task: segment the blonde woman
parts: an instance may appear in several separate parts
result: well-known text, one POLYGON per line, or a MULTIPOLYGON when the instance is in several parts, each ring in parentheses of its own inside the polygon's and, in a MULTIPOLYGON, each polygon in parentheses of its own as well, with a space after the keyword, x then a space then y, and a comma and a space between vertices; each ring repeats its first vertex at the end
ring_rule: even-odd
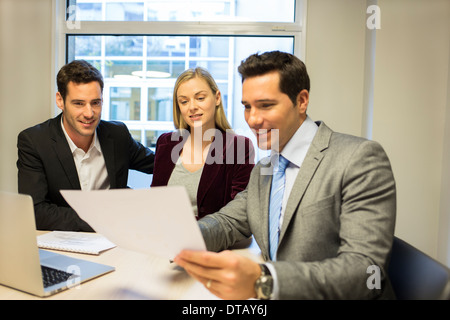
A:
POLYGON ((152 186, 179 185, 185 185, 191 201, 194 213, 198 219, 208 214, 216 212, 236 196, 235 195, 246 188, 254 162, 254 150, 251 141, 247 138, 233 133, 224 113, 221 94, 215 81, 207 70, 199 67, 182 72, 176 81, 173 94, 173 115, 176 131, 164 134, 159 137, 157 142, 152 186))

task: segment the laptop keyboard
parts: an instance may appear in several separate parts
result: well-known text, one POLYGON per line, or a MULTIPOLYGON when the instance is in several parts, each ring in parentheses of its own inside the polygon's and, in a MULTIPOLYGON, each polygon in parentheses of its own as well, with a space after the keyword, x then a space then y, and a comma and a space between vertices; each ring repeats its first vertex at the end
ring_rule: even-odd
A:
POLYGON ((44 284, 44 288, 63 282, 67 281, 71 276, 74 276, 74 274, 65 272, 61 270, 59 270, 41 265, 42 271, 42 275, 44 284))

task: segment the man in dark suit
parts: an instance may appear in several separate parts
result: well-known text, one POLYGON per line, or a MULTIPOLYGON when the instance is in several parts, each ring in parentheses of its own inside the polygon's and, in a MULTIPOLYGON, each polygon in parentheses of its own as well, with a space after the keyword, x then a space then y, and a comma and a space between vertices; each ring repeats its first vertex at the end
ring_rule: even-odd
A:
POLYGON ((56 95, 56 104, 63 112, 55 117, 21 132, 18 137, 18 192, 33 196, 37 230, 94 231, 86 222, 82 220, 63 198, 59 192, 63 189, 73 189, 90 190, 116 188, 126 188, 129 168, 149 174, 153 173, 154 153, 133 139, 125 125, 120 122, 109 122, 101 120, 103 81, 101 73, 86 61, 76 60, 61 68, 57 76, 58 91, 56 95))

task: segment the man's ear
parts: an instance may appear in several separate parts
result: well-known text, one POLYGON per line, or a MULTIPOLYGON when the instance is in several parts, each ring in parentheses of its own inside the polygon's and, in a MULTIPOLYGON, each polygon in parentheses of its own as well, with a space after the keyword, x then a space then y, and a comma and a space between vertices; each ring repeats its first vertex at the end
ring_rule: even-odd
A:
POLYGON ((64 100, 60 93, 58 91, 56 94, 56 103, 59 109, 63 110, 64 112, 64 100))
POLYGON ((309 102, 309 92, 305 89, 303 89, 297 96, 297 107, 299 108, 299 112, 302 114, 306 114, 307 109, 309 102))

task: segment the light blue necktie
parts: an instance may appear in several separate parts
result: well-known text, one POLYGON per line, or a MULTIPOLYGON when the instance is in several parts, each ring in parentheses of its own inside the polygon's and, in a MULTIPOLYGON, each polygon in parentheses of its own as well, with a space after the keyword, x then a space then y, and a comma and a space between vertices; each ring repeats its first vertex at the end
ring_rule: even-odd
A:
POLYGON ((285 186, 285 172, 286 168, 289 163, 287 159, 280 155, 278 162, 278 167, 274 167, 270 198, 269 219, 269 241, 270 256, 272 261, 276 261, 276 253, 278 245, 279 237, 279 223, 281 212, 283 197, 285 186))

